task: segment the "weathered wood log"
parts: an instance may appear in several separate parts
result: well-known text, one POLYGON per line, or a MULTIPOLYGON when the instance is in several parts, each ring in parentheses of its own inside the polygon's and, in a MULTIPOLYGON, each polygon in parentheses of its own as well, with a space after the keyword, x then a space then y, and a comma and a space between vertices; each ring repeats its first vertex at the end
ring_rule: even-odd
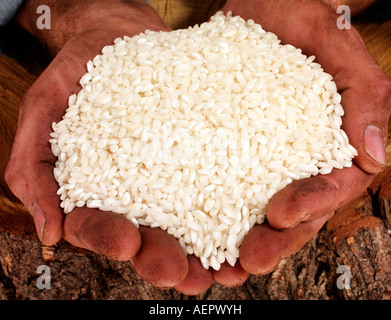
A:
MULTIPOLYGON (((43 246, 38 240, 32 218, 24 207, 9 191, 4 180, 4 170, 9 157, 17 121, 17 110, 21 97, 44 68, 46 59, 36 59, 43 54, 38 52, 20 61, 10 58, 0 57, 0 145, 0 299, 167 299, 171 300, 182 299, 322 299, 391 299, 391 166, 377 176, 367 192, 351 203, 337 211, 336 215, 324 226, 320 232, 297 253, 282 260, 278 266, 272 273, 262 276, 250 276, 242 286, 234 288, 226 288, 216 283, 205 292, 197 296, 184 296, 173 290, 161 290, 154 288, 138 276, 129 262, 118 262, 82 249, 75 248, 63 240, 51 247, 43 246), (40 266, 48 266, 50 270, 50 288, 44 288, 49 284, 48 279, 42 280, 46 272, 39 271, 40 266), (350 271, 350 283, 348 276, 350 271)), ((385 72, 391 73, 390 46, 391 23, 387 22, 382 24, 356 24, 371 52, 385 72), (379 37, 384 46, 380 46, 379 37), (388 37, 384 36, 387 31, 388 37)), ((391 143, 387 154, 391 155, 391 143)))
POLYGON ((174 290, 160 290, 152 287, 138 276, 129 262, 114 261, 88 251, 73 247, 64 241, 52 247, 42 246, 36 235, 32 220, 23 206, 2 197, 0 201, 1 212, 0 220, 0 299, 181 299, 186 298, 209 299, 391 299, 391 239, 386 226, 388 221, 378 218, 372 203, 383 202, 389 203, 390 198, 381 198, 377 195, 365 194, 362 198, 338 211, 322 230, 296 254, 284 259, 272 273, 264 276, 250 276, 243 286, 235 288, 226 288, 216 284, 204 293, 194 297, 185 297, 174 290), (51 274, 50 289, 39 289, 38 282, 41 274, 36 271, 40 265, 49 266, 51 274), (338 288, 338 278, 342 276, 337 270, 339 266, 347 266, 351 274, 350 288, 338 288))

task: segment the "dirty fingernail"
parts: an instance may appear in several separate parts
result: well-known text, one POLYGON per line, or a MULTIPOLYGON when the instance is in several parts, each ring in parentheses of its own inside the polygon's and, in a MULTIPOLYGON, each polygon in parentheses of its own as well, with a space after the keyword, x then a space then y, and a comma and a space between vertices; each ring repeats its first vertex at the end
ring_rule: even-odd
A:
POLYGON ((382 130, 378 127, 371 125, 365 130, 363 141, 364 139, 364 148, 367 153, 375 160, 384 166, 386 163, 386 154, 382 130))
POLYGON ((36 228, 37 233, 40 240, 41 241, 42 241, 43 233, 45 225, 45 217, 44 213, 40 207, 36 204, 32 204, 30 208, 30 212, 33 217, 36 228))

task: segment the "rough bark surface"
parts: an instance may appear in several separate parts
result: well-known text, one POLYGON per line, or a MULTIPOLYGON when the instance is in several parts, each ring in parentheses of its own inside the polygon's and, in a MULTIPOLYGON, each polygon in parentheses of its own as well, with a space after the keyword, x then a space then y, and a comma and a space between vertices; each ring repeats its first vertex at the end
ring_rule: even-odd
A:
POLYGON ((379 212, 373 212, 373 201, 390 204, 390 198, 381 198, 367 194, 356 202, 340 210, 336 214, 319 233, 296 254, 282 260, 276 270, 266 276, 250 276, 244 285, 236 288, 225 288, 216 283, 204 293, 194 297, 183 296, 174 290, 160 290, 152 287, 138 276, 129 262, 118 262, 96 254, 70 246, 67 242, 62 242, 52 247, 42 246, 37 237, 31 218, 22 205, 18 205, 2 198, 0 204, 2 211, 0 223, 2 227, 0 234, 0 299, 167 299, 171 300, 182 299, 304 299, 391 299, 391 239, 386 226, 388 222, 376 216, 379 212), (50 266, 51 284, 50 289, 38 289, 41 273, 37 272, 37 268, 42 265, 50 266), (343 275, 336 270, 341 265, 349 267, 351 274, 350 288, 338 288, 338 278, 343 275))
MULTIPOLYGON (((42 246, 37 237, 32 219, 25 208, 12 196, 4 181, 4 169, 8 161, 17 121, 17 110, 21 97, 44 68, 47 60, 40 55, 31 54, 28 58, 22 57, 18 60, 0 56, 0 249, 0 300, 25 299, 165 299, 173 300, 182 299, 263 299, 324 299, 391 299, 391 167, 387 168, 382 174, 378 175, 369 189, 358 199, 338 211, 316 236, 297 253, 283 260, 272 273, 262 276, 250 276, 242 286, 234 288, 226 288, 216 283, 205 292, 197 296, 184 296, 173 290, 160 290, 152 287, 138 276, 129 262, 120 262, 74 247, 63 241, 52 247, 42 246), (38 289, 42 274, 36 271, 41 264, 50 267, 51 275, 50 289, 38 289), (340 281, 345 275, 337 268, 341 266, 350 271, 351 276, 350 289, 346 287, 349 283, 340 281)), ((382 24, 356 24, 371 52, 385 72, 391 73, 390 53, 391 25, 387 22, 382 24), (380 48, 375 36, 376 32, 383 38, 384 46, 380 48)), ((163 16, 168 16, 169 7, 164 7, 163 16)))

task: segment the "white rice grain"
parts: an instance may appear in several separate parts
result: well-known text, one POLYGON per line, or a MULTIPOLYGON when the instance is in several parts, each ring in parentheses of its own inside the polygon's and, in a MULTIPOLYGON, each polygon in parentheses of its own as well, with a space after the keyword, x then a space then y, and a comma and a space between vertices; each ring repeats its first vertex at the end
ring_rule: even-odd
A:
POLYGON ((81 91, 69 97, 67 110, 61 122, 52 124, 51 142, 52 152, 57 158, 54 176, 59 185, 58 194, 65 213, 82 206, 124 214, 137 228, 141 225, 161 228, 176 237, 185 253, 199 257, 203 267, 218 270, 225 260, 232 266, 236 263, 243 238, 255 224, 263 223, 267 214, 267 206, 272 196, 292 181, 318 174, 329 174, 332 170, 350 166, 357 151, 350 144, 346 134, 341 128, 343 111, 341 98, 331 77, 314 60, 315 56, 307 57, 291 45, 282 45, 277 37, 254 22, 218 12, 209 22, 191 28, 169 32, 155 32, 147 31, 136 36, 115 39, 114 44, 103 48, 102 53, 87 63, 88 72, 80 79, 81 91))

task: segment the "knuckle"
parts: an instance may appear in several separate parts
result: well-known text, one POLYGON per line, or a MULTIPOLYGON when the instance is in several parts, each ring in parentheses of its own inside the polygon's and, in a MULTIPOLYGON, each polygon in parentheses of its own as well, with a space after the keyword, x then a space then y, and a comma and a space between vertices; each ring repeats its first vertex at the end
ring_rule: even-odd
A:
POLYGON ((390 97, 391 93, 391 79, 387 77, 385 78, 380 80, 378 84, 377 85, 378 92, 383 96, 386 97, 390 97))
POLYGON ((14 160, 16 159, 11 159, 8 164, 5 170, 4 177, 7 184, 10 189, 14 194, 16 196, 19 198, 21 194, 21 183, 24 181, 23 176, 23 167, 20 166, 18 161, 14 160))
POLYGON ((6 182, 10 188, 15 184, 16 179, 17 175, 17 171, 19 171, 14 167, 16 167, 13 160, 10 160, 5 170, 4 177, 6 182))
POLYGON ((379 105, 386 116, 390 116, 389 115, 391 111, 391 80, 390 78, 386 76, 378 81, 376 84, 376 94, 379 100, 378 100, 379 105))

